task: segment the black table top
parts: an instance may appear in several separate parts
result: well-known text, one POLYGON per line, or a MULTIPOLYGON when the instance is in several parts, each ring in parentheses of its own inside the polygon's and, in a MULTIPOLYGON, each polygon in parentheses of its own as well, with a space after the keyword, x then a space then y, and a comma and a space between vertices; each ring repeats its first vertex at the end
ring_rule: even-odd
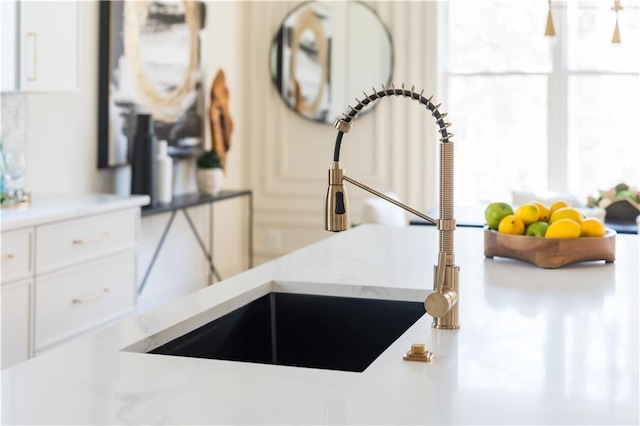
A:
POLYGON ((251 195, 251 190, 223 190, 217 196, 209 195, 202 195, 198 193, 191 193, 182 195, 174 196, 171 203, 164 204, 160 203, 154 206, 149 206, 149 205, 142 207, 141 212, 142 217, 168 212, 179 209, 192 207, 238 197, 251 195))

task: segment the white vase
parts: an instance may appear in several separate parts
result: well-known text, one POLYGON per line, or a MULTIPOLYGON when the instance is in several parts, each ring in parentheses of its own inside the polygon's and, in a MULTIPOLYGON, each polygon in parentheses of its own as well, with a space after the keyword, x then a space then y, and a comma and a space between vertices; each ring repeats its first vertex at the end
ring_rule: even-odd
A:
POLYGON ((166 140, 158 141, 156 162, 157 162, 156 172, 157 174, 157 196, 158 202, 166 204, 172 202, 173 188, 173 162, 172 158, 168 156, 168 144, 166 140))
POLYGON ((218 195, 222 190, 223 186, 224 174, 222 168, 216 168, 212 169, 196 169, 196 180, 199 193, 205 195, 218 195))

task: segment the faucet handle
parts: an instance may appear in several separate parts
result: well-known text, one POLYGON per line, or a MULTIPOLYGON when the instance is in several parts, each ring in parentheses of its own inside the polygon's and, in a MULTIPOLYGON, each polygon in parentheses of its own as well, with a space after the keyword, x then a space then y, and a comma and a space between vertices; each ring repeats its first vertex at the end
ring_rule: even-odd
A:
POLYGON ((426 312, 434 318, 438 318, 442 317, 448 313, 458 301, 458 294, 452 289, 448 289, 444 291, 434 291, 428 295, 424 303, 426 312))
POLYGON ((446 254, 443 250, 438 253, 438 263, 435 267, 435 276, 434 291, 428 295, 424 303, 425 309, 429 314, 435 318, 439 318, 443 316, 454 306, 457 301, 457 292, 449 285, 445 291, 445 285, 447 268, 446 263, 446 254))

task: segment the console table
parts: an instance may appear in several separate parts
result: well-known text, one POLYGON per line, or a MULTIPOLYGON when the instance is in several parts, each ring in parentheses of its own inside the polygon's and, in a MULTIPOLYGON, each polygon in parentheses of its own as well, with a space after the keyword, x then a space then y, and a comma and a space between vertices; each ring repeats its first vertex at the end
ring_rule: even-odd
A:
POLYGON ((209 251, 206 247, 187 210, 189 208, 206 204, 210 204, 209 213, 209 221, 211 228, 213 225, 213 208, 212 204, 221 201, 241 197, 248 197, 249 203, 248 236, 248 258, 249 268, 253 267, 253 199, 251 190, 224 190, 217 195, 201 195, 197 193, 192 193, 173 197, 172 202, 167 204, 159 204, 155 206, 146 206, 141 209, 141 216, 144 217, 170 212, 171 214, 159 241, 139 287, 138 288, 138 295, 142 292, 168 233, 178 212, 182 211, 206 259, 208 260, 210 271, 219 282, 222 279, 215 267, 213 261, 213 232, 210 228, 209 237, 209 251))

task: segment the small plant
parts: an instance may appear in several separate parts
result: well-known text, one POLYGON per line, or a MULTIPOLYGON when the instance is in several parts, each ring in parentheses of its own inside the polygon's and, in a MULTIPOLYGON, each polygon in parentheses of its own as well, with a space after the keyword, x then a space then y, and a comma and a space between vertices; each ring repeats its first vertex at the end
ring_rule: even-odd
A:
POLYGON ((217 196, 221 191, 223 186, 224 172, 221 157, 213 150, 203 151, 197 158, 196 163, 196 181, 199 193, 203 195, 210 195, 217 196))
POLYGON ((214 150, 205 151, 198 156, 196 163, 197 167, 201 169, 213 169, 218 168, 222 169, 222 164, 221 159, 217 153, 214 150))

